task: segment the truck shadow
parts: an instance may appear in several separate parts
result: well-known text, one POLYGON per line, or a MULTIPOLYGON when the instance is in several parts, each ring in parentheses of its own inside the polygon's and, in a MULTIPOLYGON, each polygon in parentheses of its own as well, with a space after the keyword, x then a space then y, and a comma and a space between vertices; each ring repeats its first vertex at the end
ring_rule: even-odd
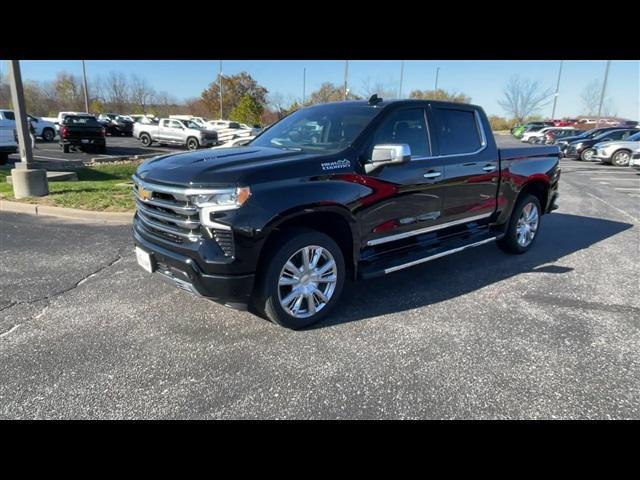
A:
POLYGON ((530 251, 522 255, 512 255, 504 253, 493 243, 439 259, 392 274, 366 281, 347 282, 340 305, 331 315, 311 329, 328 327, 381 315, 400 312, 426 306, 457 297, 522 273, 535 272, 562 275, 574 269, 552 264, 556 261, 575 252, 589 247, 630 228, 632 224, 568 214, 554 213, 543 217, 541 234, 530 251))

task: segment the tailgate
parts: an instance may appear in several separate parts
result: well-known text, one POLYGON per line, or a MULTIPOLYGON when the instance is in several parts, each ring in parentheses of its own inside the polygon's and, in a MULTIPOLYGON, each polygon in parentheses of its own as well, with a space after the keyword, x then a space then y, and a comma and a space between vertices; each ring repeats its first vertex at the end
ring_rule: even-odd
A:
POLYGON ((103 131, 102 127, 89 127, 71 126, 67 126, 67 132, 66 138, 71 139, 94 138, 103 138, 102 130, 103 131))

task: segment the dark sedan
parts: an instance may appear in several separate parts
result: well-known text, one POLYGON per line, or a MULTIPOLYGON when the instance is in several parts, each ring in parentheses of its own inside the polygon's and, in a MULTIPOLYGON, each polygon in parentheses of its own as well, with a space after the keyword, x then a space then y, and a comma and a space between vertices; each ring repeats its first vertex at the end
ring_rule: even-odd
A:
POLYGON ((578 139, 573 141, 568 144, 564 152, 564 157, 571 159, 578 159, 584 161, 591 161, 595 151, 592 147, 596 144, 600 142, 616 140, 623 140, 633 134, 638 132, 638 129, 623 129, 617 128, 600 133, 600 134, 594 137, 578 139))
POLYGON ((107 133, 113 136, 118 135, 123 136, 121 135, 132 136, 133 134, 133 122, 119 115, 113 114, 101 114, 97 120, 105 127, 107 133))

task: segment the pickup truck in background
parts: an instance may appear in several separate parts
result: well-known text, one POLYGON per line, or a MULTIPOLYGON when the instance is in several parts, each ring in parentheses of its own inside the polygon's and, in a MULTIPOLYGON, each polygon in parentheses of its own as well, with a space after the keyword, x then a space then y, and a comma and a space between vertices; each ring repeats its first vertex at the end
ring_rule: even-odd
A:
POLYGON ((195 123, 189 120, 181 120, 177 119, 163 118, 156 124, 135 123, 133 129, 133 136, 141 141, 143 146, 148 147, 154 143, 180 145, 185 146, 190 150, 195 150, 201 147, 214 146, 218 144, 218 136, 216 132, 204 129, 200 127, 195 123))
POLYGON ((17 134, 15 125, 15 121, 0 119, 0 165, 5 165, 8 160, 8 155, 18 152, 17 134))
POLYGON ((66 115, 60 126, 60 144, 63 149, 64 153, 69 153, 71 147, 78 148, 84 150, 92 149, 100 153, 106 153, 106 130, 97 120, 93 115, 66 115))
POLYGON ((278 324, 293 329, 307 327, 330 313, 337 306, 346 278, 374 278, 495 241, 506 252, 521 254, 531 249, 541 232, 542 216, 557 208, 559 178, 559 148, 554 146, 497 149, 485 111, 474 105, 425 100, 384 101, 375 95, 367 101, 348 101, 304 107, 274 124, 246 146, 159 156, 142 164, 133 177, 136 206, 133 234, 138 262, 147 272, 156 272, 180 288, 235 308, 248 308, 278 324))
MULTIPOLYGON (((44 141, 49 142, 53 141, 57 133, 55 124, 43 118, 30 115, 27 115, 34 129, 36 137, 41 137, 44 141)), ((0 112, 0 120, 6 120, 11 121, 15 124, 15 115, 13 110, 2 109, 0 112)))

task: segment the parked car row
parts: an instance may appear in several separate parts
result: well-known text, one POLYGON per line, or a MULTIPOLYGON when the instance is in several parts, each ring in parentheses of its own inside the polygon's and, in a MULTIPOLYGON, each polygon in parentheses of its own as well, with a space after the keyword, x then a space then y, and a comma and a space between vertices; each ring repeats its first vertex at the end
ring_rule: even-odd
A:
POLYGON ((588 131, 576 137, 565 138, 557 143, 564 158, 585 161, 598 161, 616 166, 629 166, 633 149, 639 145, 640 137, 640 128, 622 129, 614 127, 607 127, 588 131))
POLYGON ((545 128, 554 127, 565 127, 583 131, 587 130, 589 125, 600 125, 603 127, 628 128, 638 128, 638 121, 614 119, 590 119, 586 118, 578 119, 570 119, 556 120, 538 121, 514 126, 511 130, 511 134, 517 138, 521 138, 527 134, 530 135, 545 128))

